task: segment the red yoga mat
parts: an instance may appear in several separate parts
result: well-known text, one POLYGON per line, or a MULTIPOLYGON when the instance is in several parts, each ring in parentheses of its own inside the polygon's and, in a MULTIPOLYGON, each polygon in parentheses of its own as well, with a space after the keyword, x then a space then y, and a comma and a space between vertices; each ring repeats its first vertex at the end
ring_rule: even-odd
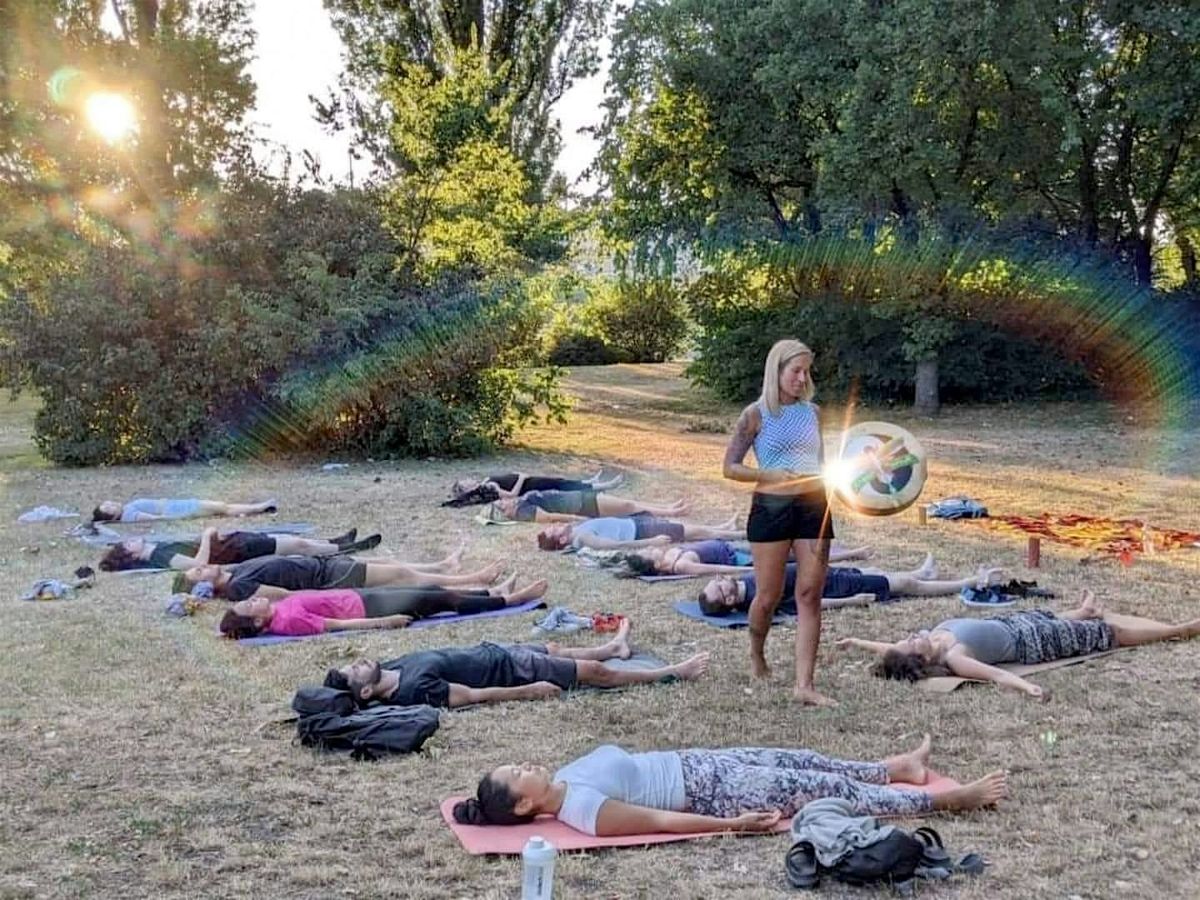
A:
MULTIPOLYGON (((732 833, 686 834, 662 833, 603 837, 587 835, 551 817, 542 817, 530 824, 506 826, 476 826, 460 824, 453 819, 452 810, 456 802, 467 798, 459 796, 448 798, 441 803, 440 810, 443 818, 468 853, 472 855, 494 854, 501 855, 519 855, 531 836, 540 836, 551 842, 560 851, 618 847, 643 846, 732 833)), ((925 785, 893 784, 897 789, 922 790, 937 794, 959 787, 959 783, 952 779, 930 771, 930 779, 925 785)), ((789 831, 791 821, 786 817, 778 825, 776 833, 789 831)))

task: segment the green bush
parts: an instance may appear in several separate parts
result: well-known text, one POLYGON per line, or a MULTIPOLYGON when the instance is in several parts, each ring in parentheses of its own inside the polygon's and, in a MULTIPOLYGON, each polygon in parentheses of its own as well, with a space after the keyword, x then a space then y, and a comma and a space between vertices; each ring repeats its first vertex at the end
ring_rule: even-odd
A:
POLYGON ((686 308, 679 289, 667 279, 649 279, 636 281, 619 281, 608 290, 598 294, 585 314, 595 323, 596 331, 624 362, 664 362, 676 355, 688 337, 689 325, 686 308))
POLYGON ((670 281, 658 279, 642 281, 615 281, 598 278, 589 281, 578 278, 571 296, 562 298, 546 337, 548 361, 556 365, 604 365, 619 362, 662 362, 674 357, 688 337, 690 326, 681 292, 670 281))
MULTIPOLYGON (((784 272, 748 269, 705 274, 688 288, 687 297, 694 319, 702 325, 697 338, 698 359, 689 366, 688 375, 728 399, 743 402, 755 397, 761 389, 763 362, 772 344, 782 337, 796 337, 815 350, 814 376, 822 399, 844 399, 852 394, 871 401, 912 401, 914 365, 906 345, 909 335, 891 305, 865 301, 855 294, 863 288, 861 272, 856 286, 825 279, 802 282, 784 272)), ((989 316, 986 298, 978 300, 974 309, 965 297, 957 309, 942 308, 936 320, 940 328, 951 327, 953 335, 938 350, 941 396, 944 401, 985 402, 1013 400, 1032 396, 1065 398, 1092 397, 1097 387, 1083 364, 1038 341, 1002 330, 989 316)))
POLYGON ((186 240, 164 231, 157 253, 126 245, 91 248, 69 274, 42 291, 17 293, 0 307, 0 368, 9 387, 30 387, 43 398, 34 437, 47 458, 65 464, 177 461, 215 453, 346 450, 382 455, 475 453, 508 439, 517 425, 544 408, 560 419, 566 408, 555 387, 556 370, 525 375, 510 369, 534 351, 544 319, 517 284, 446 279, 427 285, 410 282, 396 269, 396 244, 383 227, 373 198, 361 192, 298 193, 259 186, 232 191, 211 212, 209 230, 186 240))

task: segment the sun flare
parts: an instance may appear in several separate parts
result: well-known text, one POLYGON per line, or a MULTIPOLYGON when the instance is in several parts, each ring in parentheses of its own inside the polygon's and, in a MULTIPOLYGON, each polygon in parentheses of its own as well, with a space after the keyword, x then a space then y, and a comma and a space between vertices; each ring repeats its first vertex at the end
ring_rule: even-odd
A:
POLYGON ((101 92, 90 96, 85 104, 85 115, 90 125, 107 143, 114 144, 127 137, 137 129, 136 114, 133 106, 127 98, 115 93, 101 92))

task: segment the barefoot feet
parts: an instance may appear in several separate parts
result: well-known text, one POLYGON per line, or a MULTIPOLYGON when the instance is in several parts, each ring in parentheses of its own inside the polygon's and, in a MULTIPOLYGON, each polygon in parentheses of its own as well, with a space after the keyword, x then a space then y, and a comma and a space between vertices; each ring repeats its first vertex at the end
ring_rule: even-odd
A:
POLYGON ((623 617, 617 631, 612 639, 600 649, 607 655, 600 658, 613 658, 628 659, 632 654, 628 640, 632 624, 628 617, 623 617))
POLYGON ((928 779, 928 764, 931 753, 931 735, 926 734, 921 744, 915 749, 907 753, 894 756, 883 760, 888 772, 889 781, 918 785, 925 784, 928 779))
POLYGON ((544 596, 548 589, 548 581, 544 579, 540 579, 531 583, 525 587, 508 595, 505 605, 514 606, 532 600, 539 599, 544 596))
POLYGON ((1080 618, 1087 619, 1093 619, 1102 618, 1104 614, 1104 606, 1103 602, 1097 599, 1093 591, 1089 589, 1085 589, 1083 593, 1083 598, 1079 610, 1080 618))
POLYGON ((938 567, 935 561, 932 553, 927 553, 924 561, 915 571, 916 577, 921 580, 935 580, 938 576, 938 567))
POLYGON ((934 810, 965 811, 993 806, 1008 796, 1007 775, 1006 771, 996 771, 976 781, 934 797, 934 810))
POLYGON ((793 692, 793 696, 795 700, 805 706, 826 707, 835 707, 839 705, 837 701, 818 692, 813 688, 806 688, 796 687, 793 692))
POLYGON ((710 655, 706 651, 695 655, 684 661, 669 667, 667 671, 683 680, 694 680, 700 678, 707 672, 710 655))

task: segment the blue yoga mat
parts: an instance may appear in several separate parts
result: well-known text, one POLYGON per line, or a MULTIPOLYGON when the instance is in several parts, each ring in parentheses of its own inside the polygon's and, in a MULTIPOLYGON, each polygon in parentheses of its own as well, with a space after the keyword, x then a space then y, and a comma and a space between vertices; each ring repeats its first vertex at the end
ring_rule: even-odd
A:
MULTIPOLYGON (((681 574, 673 574, 671 575, 647 575, 637 576, 637 579, 644 582, 652 582, 685 580, 703 577, 710 577, 712 576, 681 574)), ((735 551, 735 565, 748 567, 752 565, 752 557, 748 552, 740 551, 735 551)))
MULTIPOLYGON (((717 628, 728 629, 744 628, 748 626, 748 614, 740 611, 733 611, 727 616, 722 617, 705 615, 700 609, 698 602, 694 600, 678 600, 674 605, 675 610, 684 616, 717 628)), ((795 616, 776 613, 772 620, 772 624, 794 623, 795 616)))
MULTIPOLYGON (((199 541, 201 537, 200 533, 136 532, 116 533, 106 527, 108 534, 102 533, 98 535, 84 535, 77 537, 81 541, 92 546, 110 546, 131 538, 139 537, 151 543, 161 543, 187 541, 199 541)), ((223 531, 243 531, 264 534, 280 534, 297 535, 310 534, 316 527, 308 523, 279 523, 261 527, 246 527, 238 525, 219 529, 223 531)), ((131 524, 129 523, 107 523, 111 524, 131 524)))
MULTIPOLYGON (((413 629, 431 628, 440 625, 490 618, 502 617, 521 614, 536 609, 545 607, 544 600, 531 600, 519 605, 470 615, 458 615, 447 613, 414 621, 408 628, 413 629)), ((264 635, 238 640, 238 644, 248 646, 261 646, 327 637, 346 637, 365 633, 361 631, 333 631, 315 635, 297 636, 264 635)))

